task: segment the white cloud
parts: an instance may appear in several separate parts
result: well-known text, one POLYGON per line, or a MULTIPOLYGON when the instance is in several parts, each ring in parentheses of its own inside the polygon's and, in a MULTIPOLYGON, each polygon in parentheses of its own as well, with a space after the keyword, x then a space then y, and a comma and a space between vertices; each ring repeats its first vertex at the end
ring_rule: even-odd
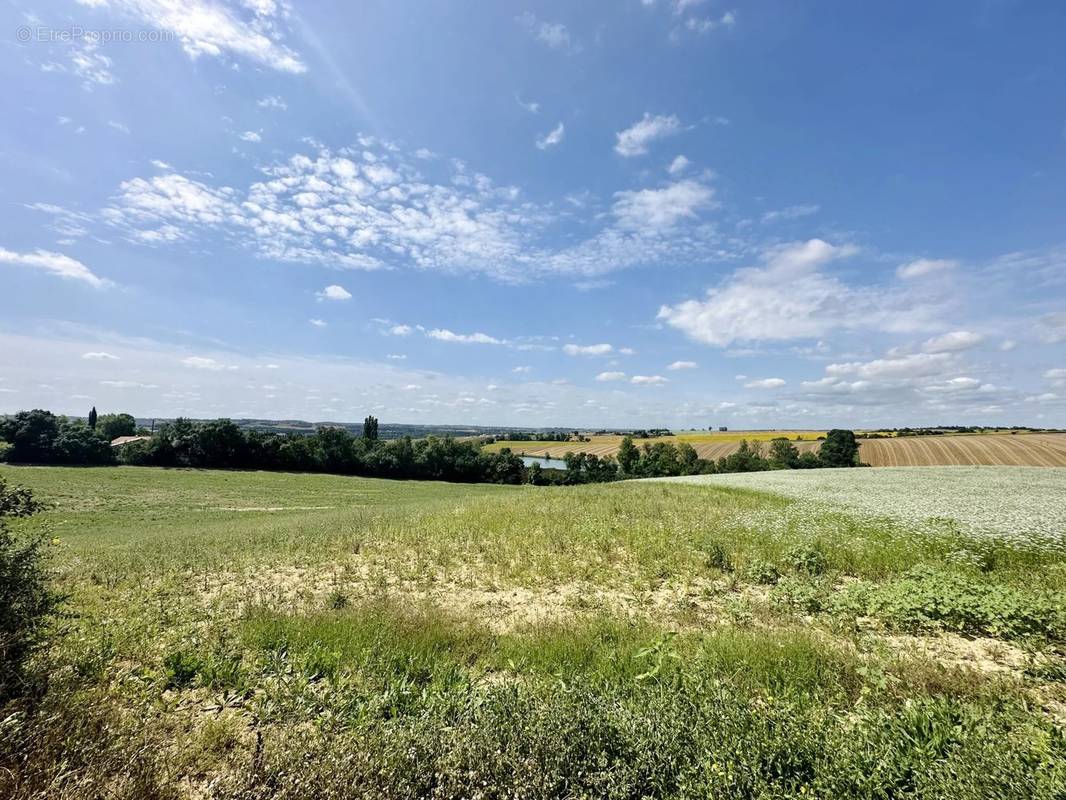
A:
POLYGON ((668 365, 667 369, 675 371, 680 370, 696 369, 698 366, 696 362, 690 361, 683 361, 679 360, 668 365))
POLYGON ((309 323, 313 326, 319 328, 323 328, 328 326, 327 322, 321 319, 315 318, 310 318, 309 323))
POLYGON ((498 339, 481 332, 476 332, 472 334, 458 334, 446 329, 434 329, 427 331, 426 335, 431 338, 446 342, 463 343, 494 344, 492 345, 506 344, 503 340, 498 339))
POLYGON ((192 368, 213 371, 220 371, 227 368, 225 365, 212 358, 196 356, 192 356, 181 359, 181 363, 185 366, 192 368))
POLYGON ((942 374, 951 362, 951 355, 947 353, 919 353, 899 357, 876 359, 866 362, 849 362, 829 364, 826 368, 826 373, 831 376, 849 376, 853 375, 866 379, 909 379, 942 374))
POLYGON ((518 281, 538 276, 565 274, 590 279, 614 270, 666 261, 676 264, 700 263, 725 258, 717 231, 699 217, 701 210, 714 207, 713 190, 698 181, 684 180, 661 187, 617 193, 611 216, 590 210, 588 238, 556 248, 544 245, 561 214, 557 205, 527 202, 515 186, 502 187, 458 161, 439 160, 432 167, 451 171, 449 177, 433 182, 392 144, 360 136, 360 164, 351 158, 352 148, 336 152, 323 148, 312 156, 300 154, 262 168, 263 179, 241 190, 171 173, 127 180, 101 218, 131 240, 155 247, 221 232, 230 241, 254 250, 259 257, 276 261, 315 264, 335 269, 385 269, 401 267, 458 273, 479 272, 501 280, 518 281))
POLYGON ((572 344, 565 344, 562 349, 567 355, 576 356, 582 355, 597 356, 607 355, 613 352, 614 348, 609 344, 604 343, 584 346, 572 344))
POLYGON ((297 54, 281 43, 274 3, 254 2, 255 17, 249 18, 240 16, 232 9, 210 0, 79 0, 83 5, 106 6, 141 20, 150 27, 168 30, 177 37, 186 53, 193 59, 206 55, 214 57, 227 56, 244 58, 283 72, 302 73, 307 69, 297 54))
POLYGON ((385 359, 392 360, 406 360, 407 356, 404 354, 387 354, 385 359))
POLYGON ((129 127, 122 123, 117 121, 110 120, 107 124, 110 127, 122 133, 126 134, 130 134, 130 130, 129 127))
POLYGON ((617 192, 613 212, 621 229, 653 234, 671 229, 683 220, 697 218, 697 211, 714 205, 714 190, 697 181, 686 179, 666 186, 660 189, 649 189, 617 192))
POLYGON ((617 141, 614 150, 623 157, 631 157, 646 154, 650 144, 656 140, 671 136, 679 132, 682 128, 680 121, 676 115, 663 116, 655 115, 646 112, 641 119, 628 128, 616 134, 617 141))
POLYGON ((721 27, 729 28, 736 24, 737 14, 735 10, 731 10, 724 13, 717 19, 709 17, 690 17, 685 20, 685 27, 689 30, 701 34, 707 33, 721 27))
POLYGON ((529 374, 532 370, 532 366, 517 366, 512 369, 512 373, 519 374, 529 374))
POLYGON ((101 351, 85 352, 81 357, 83 360, 119 360, 119 357, 110 353, 101 351))
POLYGON ((287 110, 288 106, 282 98, 278 96, 267 96, 257 101, 257 106, 261 108, 268 109, 280 110, 282 111, 287 110))
POLYGON ((391 326, 388 330, 388 334, 395 336, 409 336, 413 331, 411 326, 404 324, 391 326))
POLYGON ((708 290, 706 298, 661 306, 658 318, 695 340, 724 348, 735 342, 778 341, 806 338, 818 339, 835 329, 909 332, 931 328, 935 321, 937 308, 924 299, 882 287, 851 286, 819 269, 830 262, 852 255, 857 250, 849 246, 835 246, 818 239, 774 248, 766 253, 762 265, 739 269, 717 287, 708 290))
POLYGON ((957 261, 945 259, 919 259, 900 266, 897 270, 898 277, 907 280, 921 277, 953 269, 959 265, 957 261))
POLYGON ((779 388, 785 385, 786 381, 780 378, 774 378, 758 379, 749 381, 744 383, 744 388, 753 389, 772 389, 779 388))
POLYGON ((109 282, 96 276, 88 267, 79 261, 62 254, 41 249, 26 253, 19 253, 0 247, 0 263, 15 264, 40 269, 65 279, 78 280, 99 288, 106 286, 109 282))
POLYGON ((658 375, 649 376, 641 375, 635 375, 630 380, 631 384, 642 385, 661 385, 669 382, 665 377, 658 375))
POLYGON ((257 143, 261 141, 262 138, 260 133, 256 131, 249 131, 242 132, 239 136, 239 138, 244 141, 257 143))
POLYGON ((595 380, 601 382, 612 382, 621 381, 626 379, 626 375, 624 372, 616 371, 606 371, 600 373, 595 376, 595 380))
POLYGON ((793 220, 816 214, 820 211, 820 206, 815 204, 810 204, 806 205, 795 205, 783 209, 770 211, 763 214, 762 219, 763 224, 768 224, 784 220, 793 220))
POLYGON ((527 11, 515 18, 524 27, 539 41, 554 49, 567 49, 573 46, 572 38, 566 26, 560 23, 550 23, 538 20, 534 14, 527 11))
POLYGON ((926 340, 921 347, 924 353, 936 353, 957 352, 975 347, 984 341, 984 336, 975 332, 963 331, 954 331, 926 340))
POLYGON ((565 134, 564 124, 561 121, 553 130, 541 137, 538 137, 535 144, 538 149, 544 150, 557 145, 562 142, 565 134))
POLYGON ((540 103, 533 101, 523 101, 517 94, 515 98, 518 105, 528 112, 528 113, 535 114, 539 113, 540 107, 540 103))
POLYGON ((345 301, 351 299, 352 294, 339 285, 333 284, 327 286, 321 291, 315 294, 321 300, 345 301))
POLYGON ((686 168, 690 165, 690 161, 683 155, 677 155, 668 167, 668 173, 671 175, 677 175, 685 171, 686 168))
POLYGON ((1050 382, 1053 386, 1066 388, 1066 368, 1052 368, 1044 372, 1043 377, 1050 382))

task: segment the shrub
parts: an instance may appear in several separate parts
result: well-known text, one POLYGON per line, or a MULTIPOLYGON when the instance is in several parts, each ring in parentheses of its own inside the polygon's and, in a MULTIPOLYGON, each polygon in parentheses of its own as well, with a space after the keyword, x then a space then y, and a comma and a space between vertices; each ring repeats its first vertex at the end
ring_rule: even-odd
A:
POLYGON ((822 574, 827 569, 827 558, 821 546, 816 544, 801 544, 794 547, 786 553, 785 558, 788 565, 798 572, 813 576, 822 574))
POLYGON ((10 489, 4 479, 0 477, 0 703, 21 695, 33 686, 36 678, 27 671, 30 657, 43 645, 57 613, 62 598, 50 589, 45 561, 46 540, 43 533, 27 536, 16 536, 7 528, 6 519, 12 517, 28 517, 42 508, 27 489, 10 489))
POLYGON ((772 563, 759 558, 756 558, 748 563, 745 573, 749 580, 761 585, 771 585, 776 584, 780 577, 780 573, 777 567, 772 563))
POLYGON ((717 569, 723 572, 732 572, 734 568, 729 554, 721 544, 716 541, 708 541, 703 545, 701 549, 705 556, 705 562, 707 566, 717 569))

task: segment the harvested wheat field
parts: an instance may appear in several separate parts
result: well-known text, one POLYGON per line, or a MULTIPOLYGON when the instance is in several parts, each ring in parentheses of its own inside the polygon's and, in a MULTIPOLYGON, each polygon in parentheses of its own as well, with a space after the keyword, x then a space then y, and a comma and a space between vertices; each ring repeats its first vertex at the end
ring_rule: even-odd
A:
POLYGON ((994 434, 927 436, 868 440, 862 441, 859 453, 862 461, 876 467, 889 466, 968 466, 972 465, 1066 467, 1066 433, 1035 434, 994 434))
MULTIPOLYGON (((907 437, 860 440, 860 459, 874 467, 919 466, 1025 466, 1058 467, 1066 466, 1066 433, 989 433, 907 437)), ((816 438, 819 432, 740 432, 725 434, 691 434, 636 440, 638 446, 659 442, 691 444, 701 458, 714 459, 726 456, 735 451, 742 439, 761 443, 765 448, 770 439, 780 435, 791 440, 800 452, 816 452, 821 444, 816 438)), ((517 454, 560 458, 571 452, 585 452, 600 456, 615 455, 622 440, 621 436, 592 436, 590 442, 541 442, 531 441, 497 442, 485 447, 493 452, 509 446, 517 454)))

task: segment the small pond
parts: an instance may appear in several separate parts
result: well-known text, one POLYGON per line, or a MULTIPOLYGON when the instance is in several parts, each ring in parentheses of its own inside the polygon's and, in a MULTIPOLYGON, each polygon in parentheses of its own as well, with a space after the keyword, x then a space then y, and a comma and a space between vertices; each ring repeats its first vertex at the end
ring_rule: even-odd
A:
POLYGON ((520 456, 524 466, 529 467, 538 462, 542 468, 549 469, 553 469, 566 470, 566 465, 565 461, 561 459, 533 456, 520 456))

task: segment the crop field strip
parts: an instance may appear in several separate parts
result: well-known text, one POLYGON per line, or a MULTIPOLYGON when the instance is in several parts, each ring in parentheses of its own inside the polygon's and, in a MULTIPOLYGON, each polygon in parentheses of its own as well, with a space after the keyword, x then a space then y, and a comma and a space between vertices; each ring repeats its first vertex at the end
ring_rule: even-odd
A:
MULTIPOLYGON (((1020 434, 989 433, 933 436, 921 436, 860 440, 860 459, 874 467, 925 466, 1017 466, 1066 467, 1066 433, 1020 434)), ((488 447, 495 451, 509 446, 514 452, 525 455, 561 458, 570 452, 585 452, 602 457, 615 454, 622 439, 618 436, 593 436, 589 442, 498 442, 488 447)), ((682 434, 678 436, 634 440, 638 447, 664 442, 676 445, 688 441, 702 458, 717 459, 728 455, 737 449, 741 436, 722 437, 682 434)), ((816 452, 822 443, 813 439, 796 440, 791 440, 800 452, 816 452)), ((760 432, 758 440, 765 446, 767 434, 760 432)))

